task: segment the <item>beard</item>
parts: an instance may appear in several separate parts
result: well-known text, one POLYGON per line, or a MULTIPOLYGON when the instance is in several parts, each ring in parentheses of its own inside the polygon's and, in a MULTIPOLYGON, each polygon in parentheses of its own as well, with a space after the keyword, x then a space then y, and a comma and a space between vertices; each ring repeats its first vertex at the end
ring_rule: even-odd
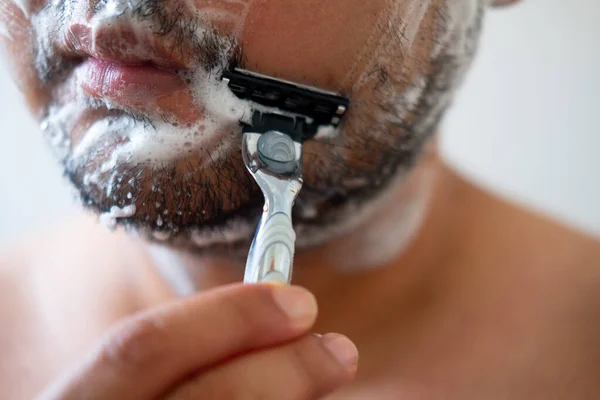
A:
MULTIPOLYGON (((69 26, 74 15, 82 15, 75 2, 59 1, 48 5, 38 14, 38 19, 61 21, 59 25, 37 23, 37 69, 45 85, 56 88, 42 127, 60 160, 66 176, 75 187, 84 206, 95 211, 110 228, 120 225, 147 238, 203 252, 243 253, 249 244, 261 214, 263 195, 245 170, 241 155, 240 111, 235 110, 219 120, 219 132, 207 132, 207 124, 223 116, 216 106, 201 120, 184 126, 170 115, 151 115, 92 99, 81 93, 73 76, 80 60, 55 51, 54 43, 66 35, 60 26, 69 26)), ((433 43, 439 49, 413 65, 424 64, 416 80, 403 52, 400 34, 390 43, 393 50, 378 58, 362 83, 343 95, 351 99, 352 105, 336 136, 307 142, 304 147, 304 186, 295 204, 293 217, 300 250, 320 244, 351 229, 357 224, 363 207, 377 199, 392 184, 402 184, 402 179, 418 161, 426 142, 436 131, 454 91, 472 60, 478 42, 484 7, 483 1, 471 6, 472 17, 457 25, 449 24, 443 10, 432 36, 445 39, 433 43)), ((181 72, 182 78, 218 90, 220 73, 232 63, 245 68, 244 49, 231 38, 220 34, 200 19, 189 15, 180 7, 156 0, 139 0, 126 3, 98 2, 85 13, 86 18, 105 18, 113 24, 139 27, 158 40, 172 44, 169 50, 194 65, 194 72, 181 72), (107 14, 107 5, 120 4, 114 12, 107 14)), ((399 22, 390 20, 391 29, 399 22)))

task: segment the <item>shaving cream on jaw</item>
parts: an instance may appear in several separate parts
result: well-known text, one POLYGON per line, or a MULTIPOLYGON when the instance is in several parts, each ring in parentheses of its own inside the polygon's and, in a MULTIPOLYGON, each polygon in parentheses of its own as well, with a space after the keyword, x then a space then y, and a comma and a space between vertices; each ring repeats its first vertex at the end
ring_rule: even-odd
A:
MULTIPOLYGON (((210 138, 215 138, 222 126, 237 126, 240 120, 247 122, 252 113, 250 106, 244 101, 237 99, 218 78, 218 69, 227 66, 228 54, 224 51, 219 67, 209 72, 199 69, 185 77, 191 79, 196 103, 204 109, 204 120, 190 126, 177 126, 161 121, 151 121, 151 125, 143 125, 127 115, 107 118, 94 123, 73 149, 73 158, 85 162, 90 149, 105 141, 115 142, 110 154, 95 171, 87 173, 85 180, 87 184, 106 188, 109 197, 113 189, 112 183, 118 181, 116 166, 124 161, 154 166, 166 164, 191 151, 197 151, 210 138)), ((65 106, 49 110, 46 126, 52 131, 52 138, 58 143, 68 143, 70 137, 69 122, 73 117, 89 106, 89 101, 81 92, 80 87, 73 88, 80 93, 79 99, 69 107, 65 106)), ((398 1, 390 3, 400 16, 408 19, 398 26, 385 28, 398 30, 397 34, 408 39, 402 46, 409 53, 428 5, 434 1, 419 2, 411 0, 407 9, 398 6, 407 2, 398 1)), ((401 116, 413 109, 420 100, 425 81, 423 76, 416 74, 403 92, 396 94, 395 103, 401 116)), ((129 9, 123 9, 124 2, 108 0, 90 22, 93 29, 99 29, 108 24, 119 24, 119 13, 127 13, 129 9)), ((449 31, 456 31, 461 17, 468 18, 464 8, 476 7, 477 0, 445 1, 441 7, 448 8, 453 16, 449 22, 449 31)), ((366 218, 367 213, 363 208, 353 209, 349 212, 356 218, 348 218, 334 230, 351 230, 366 218)), ((131 196, 126 204, 109 211, 104 219, 112 227, 112 222, 126 211, 131 213, 131 208, 125 208, 136 204, 135 196, 131 196)), ((388 47, 381 43, 372 63, 390 64, 388 47)), ((332 140, 337 139, 338 131, 324 126, 319 132, 321 137, 332 140)), ((213 236, 196 235, 195 240, 203 246, 212 243, 213 236)), ((222 146, 240 146, 234 135, 223 138, 222 146)), ((252 2, 231 1, 245 5, 239 15, 243 16, 252 2)), ((134 18, 127 18, 128 25, 142 29, 134 18)), ((205 10, 208 16, 214 16, 214 11, 209 7, 205 10)), ((200 37, 206 33, 199 26, 196 34, 200 37)), ((369 64, 367 69, 359 72, 366 74, 371 71, 373 64, 369 64)), ((235 30, 242 30, 243 17, 240 21, 235 30)), ((213 154, 216 158, 225 153, 217 150, 213 154)), ((326 238, 328 233, 325 227, 322 238, 326 238)), ((432 119, 437 117, 438 112, 432 112, 432 119)), ((47 42, 46 51, 52 51, 47 42)), ((231 18, 231 13, 222 17, 231 18)), ((366 75, 358 81, 364 82, 366 75)), ((444 101, 440 109, 448 104, 444 101)), ((111 109, 115 105, 107 104, 111 109)), ((46 25, 51 22, 46 18, 46 25)), ((40 21, 44 18, 42 11, 40 21)))

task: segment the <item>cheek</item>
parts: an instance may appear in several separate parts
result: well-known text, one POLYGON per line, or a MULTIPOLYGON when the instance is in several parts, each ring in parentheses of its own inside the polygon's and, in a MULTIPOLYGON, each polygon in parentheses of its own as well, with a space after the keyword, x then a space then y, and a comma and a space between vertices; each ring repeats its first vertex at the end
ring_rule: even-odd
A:
POLYGON ((5 66, 11 74, 14 81, 25 97, 28 108, 36 118, 41 118, 48 102, 49 94, 40 81, 35 66, 35 52, 34 48, 35 36, 31 23, 25 12, 35 7, 37 3, 17 5, 9 0, 0 0, 0 23, 4 28, 4 34, 0 35, 2 46, 2 56, 5 66))
POLYGON ((8 4, 12 4, 20 9, 24 15, 28 17, 33 13, 35 13, 41 9, 48 0, 0 0, 0 1, 8 4))
POLYGON ((194 0, 193 5, 193 9, 190 13, 198 16, 203 20, 208 22, 222 33, 228 35, 238 36, 242 30, 250 8, 255 0, 240 0, 234 1, 212 0, 194 0))
POLYGON ((368 41, 379 20, 385 15, 387 0, 333 0, 329 1, 315 0, 292 1, 286 0, 271 0, 267 1, 255 1, 249 9, 240 35, 249 68, 254 69, 259 72, 299 82, 316 85, 328 89, 342 91, 346 89, 343 85, 348 73, 361 51, 368 41))

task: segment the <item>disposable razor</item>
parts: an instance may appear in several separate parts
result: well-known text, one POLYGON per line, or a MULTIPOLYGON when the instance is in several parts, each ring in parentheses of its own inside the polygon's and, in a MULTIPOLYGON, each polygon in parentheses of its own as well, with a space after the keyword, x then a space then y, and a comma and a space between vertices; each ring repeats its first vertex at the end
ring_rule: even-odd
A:
POLYGON ((250 124, 243 124, 242 154, 245 166, 262 190, 265 201, 261 218, 248 254, 244 283, 272 282, 290 284, 292 276, 296 237, 292 222, 292 207, 302 187, 303 143, 315 137, 320 128, 328 127, 337 128, 349 108, 349 100, 336 93, 262 75, 238 68, 224 71, 222 79, 237 97, 260 105, 254 109, 250 124))

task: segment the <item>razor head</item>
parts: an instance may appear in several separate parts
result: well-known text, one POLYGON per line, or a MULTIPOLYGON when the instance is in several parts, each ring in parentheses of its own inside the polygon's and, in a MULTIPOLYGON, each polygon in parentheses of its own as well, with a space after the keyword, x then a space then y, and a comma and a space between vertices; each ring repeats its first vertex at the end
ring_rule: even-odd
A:
POLYGON ((252 123, 254 129, 261 129, 266 125, 265 131, 276 129, 284 132, 301 142, 310 139, 316 135, 320 126, 329 126, 338 127, 342 119, 346 114, 350 104, 349 100, 337 93, 270 77, 238 68, 224 71, 222 78, 227 84, 229 88, 238 98, 255 102, 264 106, 278 109, 285 113, 296 115, 296 118, 288 117, 274 113, 265 113, 255 112, 252 123), (282 129, 272 126, 270 122, 284 123, 287 129, 282 129), (269 120, 265 120, 265 115, 271 116, 269 120), (273 116, 280 116, 279 120, 273 116))

